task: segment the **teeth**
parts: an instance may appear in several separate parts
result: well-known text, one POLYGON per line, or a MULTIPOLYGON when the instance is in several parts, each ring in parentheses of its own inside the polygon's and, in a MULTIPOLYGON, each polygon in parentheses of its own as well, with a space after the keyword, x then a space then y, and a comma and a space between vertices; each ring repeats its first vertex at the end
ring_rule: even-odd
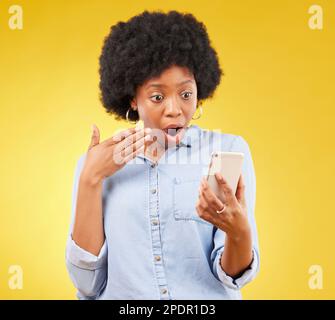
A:
POLYGON ((178 128, 171 128, 165 129, 165 133, 166 131, 169 135, 174 136, 177 134, 180 128, 181 127, 176 127, 178 128))
POLYGON ((168 134, 173 136, 176 135, 177 130, 174 128, 169 128, 168 130, 168 134))

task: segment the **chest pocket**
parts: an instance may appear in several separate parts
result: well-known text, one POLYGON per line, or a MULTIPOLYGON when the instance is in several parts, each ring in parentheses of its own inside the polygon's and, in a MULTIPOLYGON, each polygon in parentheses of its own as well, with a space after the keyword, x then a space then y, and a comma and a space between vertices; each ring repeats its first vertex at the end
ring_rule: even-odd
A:
POLYGON ((209 222, 201 218, 198 214, 196 208, 196 204, 198 199, 200 183, 200 179, 192 178, 174 178, 173 191, 173 212, 175 220, 194 221, 207 225, 212 227, 213 225, 209 222))

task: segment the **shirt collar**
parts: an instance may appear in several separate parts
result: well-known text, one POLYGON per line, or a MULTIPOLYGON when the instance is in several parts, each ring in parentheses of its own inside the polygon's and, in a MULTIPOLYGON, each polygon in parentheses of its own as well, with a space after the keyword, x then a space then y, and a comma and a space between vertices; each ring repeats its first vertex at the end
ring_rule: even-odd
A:
POLYGON ((198 138, 199 140, 199 126, 195 125, 190 125, 189 127, 188 125, 186 132, 185 132, 183 137, 179 144, 180 147, 192 147, 192 143, 193 145, 198 138))

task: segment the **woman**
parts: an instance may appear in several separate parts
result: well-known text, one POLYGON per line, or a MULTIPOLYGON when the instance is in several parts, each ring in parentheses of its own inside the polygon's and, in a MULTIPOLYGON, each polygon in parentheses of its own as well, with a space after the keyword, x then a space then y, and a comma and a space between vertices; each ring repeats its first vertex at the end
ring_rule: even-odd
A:
POLYGON ((100 86, 103 104, 107 111, 120 119, 131 121, 143 120, 144 128, 134 127, 121 132, 100 143, 99 129, 95 126, 88 151, 80 157, 75 174, 73 196, 72 219, 66 251, 66 260, 68 271, 81 299, 241 299, 240 288, 253 279, 259 270, 259 257, 257 233, 254 217, 256 183, 252 158, 247 142, 240 136, 205 130, 196 125, 189 125, 191 119, 198 119, 202 113, 201 102, 212 96, 220 81, 222 73, 215 50, 211 47, 205 27, 190 14, 183 14, 173 11, 166 13, 145 11, 126 22, 120 22, 111 28, 110 34, 106 37, 100 59, 100 86), (242 171, 235 195, 220 174, 215 174, 223 197, 216 197, 203 178, 207 172, 211 154, 214 150, 243 152, 245 156, 242 171))

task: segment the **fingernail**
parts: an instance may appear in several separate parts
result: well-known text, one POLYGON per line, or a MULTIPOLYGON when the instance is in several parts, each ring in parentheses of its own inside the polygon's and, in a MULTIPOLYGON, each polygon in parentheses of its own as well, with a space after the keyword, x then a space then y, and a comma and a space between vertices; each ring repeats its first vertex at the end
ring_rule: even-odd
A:
POLYGON ((216 173, 216 175, 219 181, 223 181, 223 178, 221 174, 220 173, 216 173))
POLYGON ((144 137, 145 141, 151 141, 152 139, 153 138, 149 135, 147 135, 144 137))

